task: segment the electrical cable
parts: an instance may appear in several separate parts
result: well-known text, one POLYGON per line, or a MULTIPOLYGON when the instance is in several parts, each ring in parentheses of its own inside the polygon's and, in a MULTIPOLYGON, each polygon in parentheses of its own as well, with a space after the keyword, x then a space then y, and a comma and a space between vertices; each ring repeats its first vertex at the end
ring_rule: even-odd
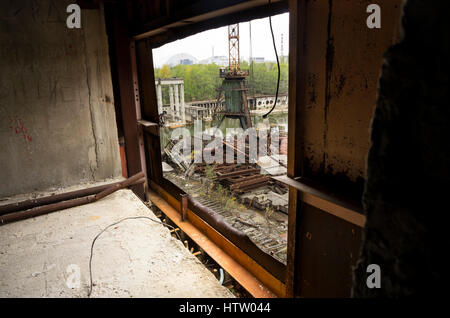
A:
MULTIPOLYGON (((269 16, 269 23, 272 37, 275 54, 277 62, 278 74, 276 91, 275 100, 273 107, 271 108, 269 112, 268 112, 262 116, 264 119, 275 109, 278 97, 279 88, 280 78, 280 65, 274 36, 271 19, 271 16, 269 16)), ((271 0, 269 0, 269 5, 271 4, 271 0)))
MULTIPOLYGON (((92 265, 93 251, 94 245, 99 236, 111 227, 116 225, 126 220, 133 219, 148 219, 156 223, 164 225, 173 229, 176 229, 173 226, 166 223, 162 221, 156 220, 146 216, 137 216, 133 217, 130 217, 124 218, 116 222, 111 224, 104 228, 101 232, 97 234, 92 242, 91 247, 89 263, 90 286, 90 288, 88 294, 88 298, 91 295, 93 286, 92 273, 92 265)), ((179 235, 175 230, 174 232, 180 241, 181 241, 181 237, 179 235)))

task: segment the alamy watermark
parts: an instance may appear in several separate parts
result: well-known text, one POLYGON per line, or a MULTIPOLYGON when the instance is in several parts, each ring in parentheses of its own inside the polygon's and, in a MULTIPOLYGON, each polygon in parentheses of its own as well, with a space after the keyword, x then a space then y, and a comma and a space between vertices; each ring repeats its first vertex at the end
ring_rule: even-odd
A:
POLYGON ((66 285, 68 288, 75 289, 79 289, 81 284, 81 271, 79 266, 75 264, 71 264, 67 266, 66 271, 69 274, 66 280, 66 285))
POLYGON ((194 134, 193 139, 190 130, 184 127, 174 129, 171 134, 171 139, 176 142, 170 152, 172 157, 189 165, 193 163, 220 164, 226 163, 234 163, 236 158, 236 163, 254 163, 258 162, 258 158, 264 157, 268 155, 268 148, 275 164, 279 162, 279 127, 257 129, 249 128, 245 130, 241 128, 226 128, 225 136, 219 128, 213 128, 203 131, 203 125, 201 120, 194 120, 194 134), (248 144, 248 152, 247 149, 246 144, 248 144), (224 148, 226 148, 224 157, 224 148), (268 143, 270 138, 270 146, 268 143))
POLYGON ((77 28, 81 28, 81 10, 79 5, 77 4, 71 4, 67 6, 66 11, 68 13, 70 13, 67 18, 66 20, 66 24, 69 29, 77 28))
POLYGON ((376 288, 381 288, 381 269, 379 265, 377 264, 369 264, 367 267, 366 272, 371 274, 367 277, 366 282, 367 287, 371 289, 376 288))
POLYGON ((371 4, 367 6, 366 11, 368 13, 372 13, 367 17, 366 21, 367 27, 370 29, 377 28, 381 28, 381 9, 379 5, 377 4, 371 4))

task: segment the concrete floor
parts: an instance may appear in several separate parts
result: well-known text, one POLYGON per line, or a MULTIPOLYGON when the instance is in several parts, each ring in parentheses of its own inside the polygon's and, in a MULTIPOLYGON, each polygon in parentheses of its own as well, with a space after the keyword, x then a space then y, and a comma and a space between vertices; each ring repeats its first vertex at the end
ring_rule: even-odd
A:
MULTIPOLYGON (((153 213, 129 190, 121 190, 95 203, 65 210, 38 217, 0 226, 0 297, 87 297, 89 282, 89 257, 92 240, 105 227, 125 217, 146 216, 157 219, 153 213), (68 281, 76 284, 76 274, 70 269, 70 265, 80 268, 80 288, 70 288, 66 285, 68 281)), ((227 289, 220 285, 216 278, 185 248, 181 242, 171 237, 168 229, 147 219, 126 220, 103 233, 95 243, 92 269, 94 285, 91 297, 234 297, 227 289)))

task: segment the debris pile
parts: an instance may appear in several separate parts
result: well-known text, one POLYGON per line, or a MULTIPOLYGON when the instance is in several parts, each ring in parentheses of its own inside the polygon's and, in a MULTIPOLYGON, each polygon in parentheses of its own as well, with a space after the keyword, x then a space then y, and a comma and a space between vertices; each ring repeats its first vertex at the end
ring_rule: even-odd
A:
MULTIPOLYGON (((247 150, 245 154, 246 163, 237 163, 237 156, 232 163, 228 163, 209 165, 205 162, 199 163, 193 163, 193 154, 189 154, 185 157, 175 154, 172 150, 176 142, 170 140, 163 150, 163 167, 164 177, 172 182, 200 203, 223 217, 227 223, 244 233, 262 250, 282 262, 286 264, 287 236, 288 189, 283 183, 274 179, 267 171, 267 166, 263 167, 257 163, 248 163, 247 150)), ((279 159, 279 157, 267 159, 270 164, 279 159)), ((226 147, 230 144, 224 144, 224 155, 226 147)))

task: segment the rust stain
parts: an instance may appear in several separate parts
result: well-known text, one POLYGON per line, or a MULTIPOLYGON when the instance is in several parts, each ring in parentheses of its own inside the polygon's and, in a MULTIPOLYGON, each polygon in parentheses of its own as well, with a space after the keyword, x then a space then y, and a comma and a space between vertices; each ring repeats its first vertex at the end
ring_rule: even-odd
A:
POLYGON ((336 89, 335 97, 337 97, 341 96, 344 86, 345 86, 346 78, 342 73, 337 80, 335 89, 336 89))
POLYGON ((328 120, 328 114, 331 96, 330 91, 330 85, 334 59, 335 49, 334 44, 334 40, 331 34, 332 14, 332 7, 333 1, 329 0, 329 9, 327 29, 327 42, 326 53, 325 68, 326 72, 325 77, 325 94, 324 117, 324 127, 323 140, 324 146, 323 161, 322 165, 324 168, 326 164, 327 148, 328 120))
MULTIPOLYGON (((308 77, 308 84, 309 90, 308 88, 309 102, 311 104, 315 104, 317 99, 316 85, 317 80, 316 79, 316 74, 309 74, 308 77)), ((312 106, 313 105, 308 105, 308 108, 311 108, 312 106)))

